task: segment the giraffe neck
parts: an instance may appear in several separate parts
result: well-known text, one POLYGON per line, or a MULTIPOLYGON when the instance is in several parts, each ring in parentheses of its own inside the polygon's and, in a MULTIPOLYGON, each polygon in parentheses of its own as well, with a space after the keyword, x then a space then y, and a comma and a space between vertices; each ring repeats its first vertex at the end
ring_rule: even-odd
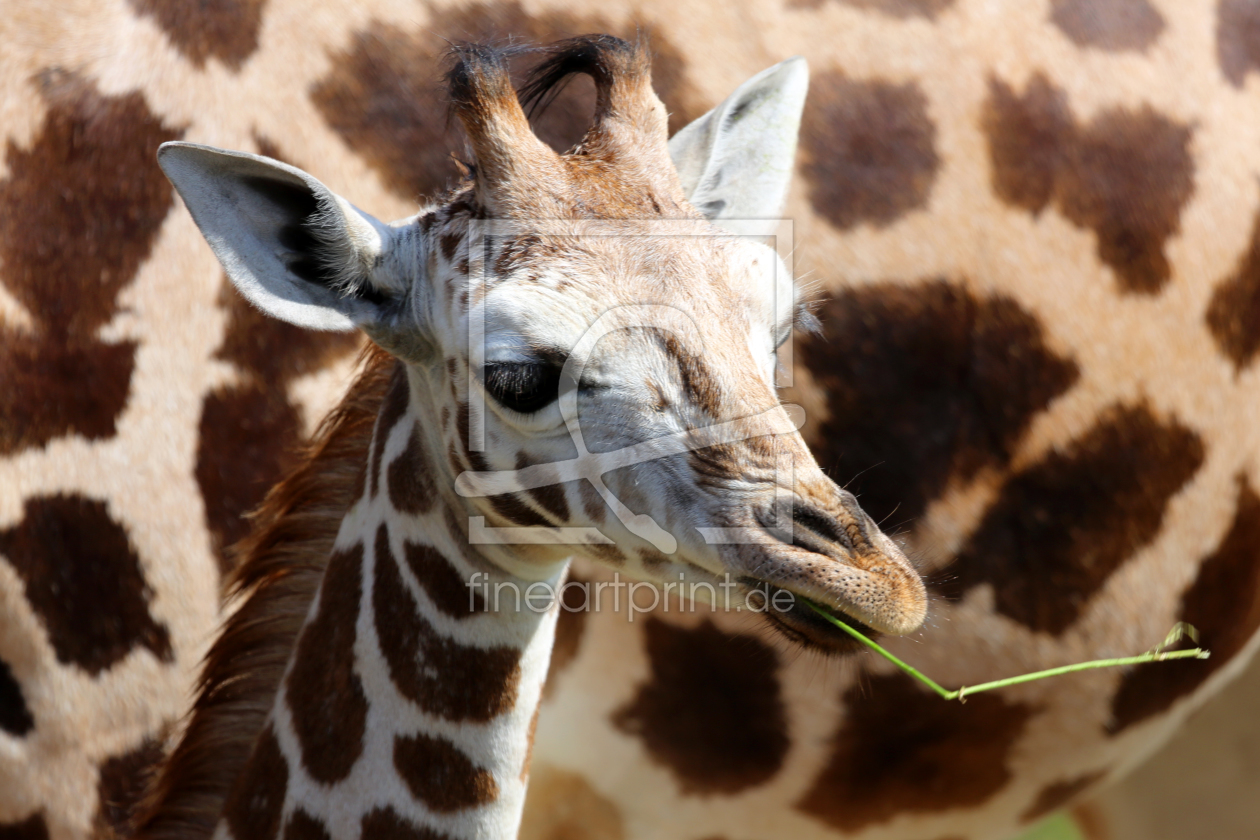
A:
POLYGON ((384 836, 449 837, 515 837, 523 807, 532 733, 554 636, 556 608, 533 609, 523 596, 532 582, 558 586, 565 570, 564 561, 533 565, 530 581, 502 570, 469 544, 460 523, 465 512, 429 456, 432 428, 421 415, 400 364, 378 417, 362 494, 343 521, 322 582, 254 750, 227 799, 216 837, 250 840, 321 826, 330 839, 384 836))

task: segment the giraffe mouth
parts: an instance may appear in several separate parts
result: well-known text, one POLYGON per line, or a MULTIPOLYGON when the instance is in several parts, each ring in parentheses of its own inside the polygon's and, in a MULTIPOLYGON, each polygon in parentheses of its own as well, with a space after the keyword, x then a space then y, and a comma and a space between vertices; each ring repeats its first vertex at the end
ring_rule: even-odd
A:
POLYGON ((869 639, 884 635, 906 635, 919 629, 926 615, 926 593, 922 579, 891 540, 870 538, 856 549, 837 520, 809 508, 794 507, 792 516, 794 527, 788 536, 762 522, 761 538, 737 554, 745 572, 741 578, 749 598, 764 597, 765 608, 760 611, 771 626, 798 644, 828 653, 846 654, 865 649, 863 644, 827 618, 832 618, 869 639))
MULTIPOLYGON (((744 582, 750 589, 751 604, 758 605, 757 593, 760 593, 761 613, 771 628, 796 644, 828 655, 845 656, 866 650, 863 645, 812 609, 799 594, 767 582, 748 579, 744 582)), ((819 608, 872 640, 880 635, 879 631, 845 613, 818 603, 819 608)))

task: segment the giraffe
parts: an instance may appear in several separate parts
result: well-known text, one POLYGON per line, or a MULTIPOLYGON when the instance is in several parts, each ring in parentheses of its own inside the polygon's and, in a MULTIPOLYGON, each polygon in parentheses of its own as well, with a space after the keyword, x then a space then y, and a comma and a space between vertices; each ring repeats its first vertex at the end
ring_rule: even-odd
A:
MULTIPOLYGON (((555 835, 574 821, 610 836, 752 837, 781 835, 1008 836, 1056 806, 1093 798, 1077 816, 1092 836, 1181 837, 1190 814, 1255 833, 1230 777, 1246 770, 1239 717, 1203 711, 1174 750, 1098 799, 1241 669, 1252 651, 1246 528, 1253 516, 1242 480, 1253 474, 1250 308, 1254 73, 1248 1, 1181 4, 1156 0, 991 4, 962 0, 811 0, 728 9, 656 2, 329 3, 318 9, 282 0, 176 10, 156 1, 14 5, 4 19, 0 79, 6 147, 0 158, 0 428, 0 663, 0 825, 22 837, 79 838, 124 821, 137 773, 168 743, 219 617, 218 586, 248 525, 240 518, 293 463, 287 442, 314 429, 348 379, 355 342, 263 321, 234 294, 151 162, 158 143, 176 138, 256 151, 305 166, 363 206, 405 217, 451 173, 432 75, 441 35, 479 40, 511 32, 542 42, 582 31, 652 32, 659 89, 677 130, 762 66, 801 52, 814 69, 796 181, 784 212, 796 222, 798 261, 824 288, 823 337, 799 341, 792 398, 809 409, 805 436, 831 474, 884 517, 933 583, 928 625, 902 652, 940 678, 962 682, 1150 645, 1179 616, 1205 613, 1217 656, 1196 670, 1092 678, 1001 698, 1034 707, 1026 724, 968 738, 959 717, 939 717, 900 740, 857 740, 845 720, 874 720, 866 696, 880 689, 886 707, 935 716, 868 662, 824 663, 722 614, 689 624, 659 610, 630 629, 610 615, 560 616, 556 661, 541 714, 523 832, 555 835), (1118 536, 1097 575, 1059 582, 1083 614, 1064 632, 1032 630, 1009 609, 1021 567, 992 565, 994 524, 1041 481, 1059 474, 1097 516, 1087 528, 1062 504, 1034 508, 1091 544, 1105 527, 1118 536), (719 677, 730 645, 774 667, 760 690, 775 745, 757 761, 721 753, 726 765, 770 768, 720 785, 701 779, 708 744, 669 738, 660 710, 703 689, 671 673, 661 649, 698 652, 719 677), (1205 448, 1193 478, 1139 509, 1117 488, 1066 474, 1095 462, 1107 411, 1143 403, 1160 426, 1189 429, 1205 448), (843 776, 844 752, 882 755, 902 743, 900 768, 942 795, 915 798, 894 773, 843 776), (860 827, 842 827, 805 801, 822 780, 871 804, 860 827), (1013 325, 1009 400, 957 370, 993 371, 995 328, 1013 325), (1078 376, 1047 400, 1028 399, 1047 355, 1075 363, 1078 376), (63 577, 42 557, 89 558, 115 575, 63 577), (882 384, 852 375, 855 343, 864 370, 900 371, 882 384), (889 409, 846 428, 858 397, 889 409), (969 742, 969 765, 942 758, 969 742), (1182 772, 1212 754, 1211 772, 1182 772)), ((563 101, 539 122, 539 134, 560 147, 574 140, 563 101)), ((1212 709, 1248 709, 1247 694, 1236 693, 1212 709)))
MULTIPOLYGON (((533 74, 526 99, 541 100, 576 72, 595 79, 594 123, 574 152, 557 156, 530 129, 501 51, 477 44, 457 47, 448 79, 451 101, 472 142, 471 182, 417 215, 388 226, 359 211, 299 169, 255 155, 169 141, 158 157, 234 284, 266 313, 312 329, 358 326, 386 353, 368 365, 369 383, 392 366, 371 441, 356 452, 361 467, 312 608, 252 749, 233 757, 219 731, 246 729, 240 707, 261 701, 237 685, 255 672, 226 662, 228 649, 254 656, 238 636, 258 640, 257 622, 283 620, 250 601, 226 627, 175 766, 158 779, 164 794, 140 824, 139 837, 187 837, 196 832, 237 840, 300 832, 330 836, 516 837, 524 801, 532 725, 545 680, 560 602, 554 593, 543 610, 529 608, 537 587, 557 593, 573 550, 661 584, 724 586, 783 607, 764 614, 796 640, 845 650, 854 643, 794 598, 809 598, 877 632, 912 633, 923 619, 927 596, 911 564, 847 493, 821 474, 775 395, 770 371, 797 309, 790 278, 769 247, 719 233, 687 200, 740 215, 776 212, 786 187, 805 88, 803 61, 788 61, 749 81, 719 110, 672 141, 685 182, 669 157, 664 107, 651 88, 648 48, 607 36, 584 36, 555 44, 533 74), (558 464, 578 452, 566 439, 575 429, 598 453, 655 446, 650 456, 564 481, 558 464), (518 491, 455 494, 465 470, 526 469, 549 466, 551 479, 518 491), (207 797, 215 773, 231 781, 218 826, 189 818, 190 801, 207 797), (514 545, 476 537, 484 522, 540 528, 557 539, 514 545), (723 425, 736 427, 734 436, 698 439, 672 455, 658 441, 723 425), (476 242, 477 220, 514 221, 522 231, 476 242), (485 321, 484 362, 468 347, 476 310, 485 321), (715 545, 697 535, 715 526, 747 534, 715 545), (681 236, 657 237, 645 218, 679 222, 681 236), (548 529, 601 528, 581 539, 548 529), (647 317, 617 317, 629 307, 648 307, 647 317), (469 261, 488 248, 482 273, 469 261), (474 445, 478 416, 485 446, 474 445)), ((315 461, 307 468, 313 493, 354 476, 315 461)), ((285 518, 275 528, 306 544, 305 526, 285 518)), ((291 552, 278 534, 258 543, 291 552)), ((254 597, 275 607, 265 586, 254 597)))

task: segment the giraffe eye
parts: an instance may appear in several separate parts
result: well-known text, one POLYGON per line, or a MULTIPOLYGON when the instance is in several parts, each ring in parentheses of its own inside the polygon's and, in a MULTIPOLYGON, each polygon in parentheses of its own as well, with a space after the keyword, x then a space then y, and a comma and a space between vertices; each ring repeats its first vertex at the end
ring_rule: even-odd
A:
POLYGON ((524 363, 489 363, 483 367, 483 381, 485 389, 495 400, 506 408, 522 414, 531 414, 541 409, 557 399, 561 372, 561 366, 546 362, 524 363))

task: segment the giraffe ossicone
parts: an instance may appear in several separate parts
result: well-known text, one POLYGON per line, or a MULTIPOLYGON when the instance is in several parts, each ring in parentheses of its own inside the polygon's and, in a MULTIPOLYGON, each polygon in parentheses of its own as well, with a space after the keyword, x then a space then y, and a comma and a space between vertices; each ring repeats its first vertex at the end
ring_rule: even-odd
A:
MULTIPOLYGON (((291 323, 316 329, 362 329, 380 348, 350 398, 378 406, 372 440, 361 447, 362 484, 341 521, 324 577, 278 687, 235 771, 219 770, 214 837, 242 840, 279 836, 512 837, 520 824, 532 737, 559 606, 543 612, 479 603, 476 586, 560 585, 574 552, 645 580, 720 584, 808 598, 872 630, 903 635, 918 628, 927 608, 923 583, 900 549, 816 463, 775 391, 776 350, 792 329, 798 298, 775 250, 714 223, 777 215, 786 193, 806 85, 805 62, 796 58, 760 74, 667 144, 665 108, 653 92, 646 46, 589 35, 552 46, 518 99, 501 52, 475 45, 455 47, 447 87, 471 143, 473 176, 439 203, 389 225, 362 212, 295 167, 256 155, 182 143, 163 144, 159 160, 233 282, 259 309, 291 323), (535 138, 521 104, 543 99, 575 72, 591 75, 597 90, 594 122, 578 147, 561 156, 535 138), (613 544, 517 543, 470 539, 474 520, 498 528, 595 529, 613 544), (644 307, 679 312, 689 327, 643 318, 589 335, 605 313, 644 307), (516 233, 471 242, 470 228, 488 219, 512 222, 516 233), (653 235, 663 220, 687 235, 653 235)), ((792 639, 825 649, 849 650, 852 642, 792 597, 790 607, 765 614, 792 639)), ((163 787, 140 836, 171 837, 188 827, 176 813, 189 794, 176 778, 163 787)))

